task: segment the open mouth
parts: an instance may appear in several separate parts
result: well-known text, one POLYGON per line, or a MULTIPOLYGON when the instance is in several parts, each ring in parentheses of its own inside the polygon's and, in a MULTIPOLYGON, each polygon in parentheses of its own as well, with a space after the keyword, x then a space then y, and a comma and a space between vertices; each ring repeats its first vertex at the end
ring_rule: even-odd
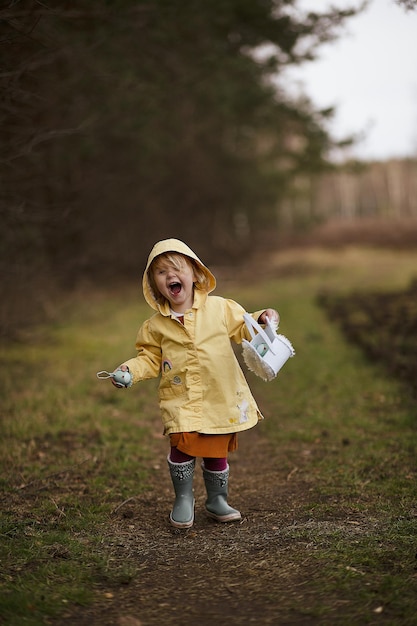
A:
POLYGON ((169 284, 169 289, 172 294, 173 295, 175 296, 179 294, 182 288, 181 283, 177 282, 176 282, 169 284))

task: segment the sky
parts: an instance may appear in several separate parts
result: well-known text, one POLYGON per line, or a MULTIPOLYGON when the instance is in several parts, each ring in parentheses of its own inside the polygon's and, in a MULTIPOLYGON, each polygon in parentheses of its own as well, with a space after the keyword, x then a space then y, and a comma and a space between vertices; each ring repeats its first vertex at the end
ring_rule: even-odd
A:
MULTIPOLYGON (((288 73, 286 88, 290 88, 296 93, 301 90, 309 96, 315 105, 321 108, 335 105, 337 112, 329 128, 333 136, 339 139, 350 134, 359 135, 360 141, 355 147, 349 149, 348 156, 361 159, 380 160, 413 156, 417 156, 417 10, 407 11, 393 0, 371 0, 367 9, 358 16, 347 19, 338 39, 318 49, 318 59, 298 68, 291 68, 288 73)), ((357 0, 299 0, 299 7, 322 12, 331 4, 337 8, 356 7, 362 4, 357 0)))

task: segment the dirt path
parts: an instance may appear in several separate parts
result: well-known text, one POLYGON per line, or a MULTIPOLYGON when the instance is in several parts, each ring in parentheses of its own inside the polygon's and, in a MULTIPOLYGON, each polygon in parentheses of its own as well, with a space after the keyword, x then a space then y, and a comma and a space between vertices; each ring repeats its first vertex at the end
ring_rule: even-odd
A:
POLYGON ((294 552, 299 553, 299 546, 285 539, 283 529, 293 523, 295 502, 304 500, 308 488, 302 482, 289 480, 281 462, 271 452, 260 426, 240 435, 240 449, 230 457, 231 472, 229 502, 242 511, 242 522, 221 525, 207 518, 204 513, 205 492, 200 467, 196 466, 195 488, 196 502, 196 520, 193 528, 186 531, 176 530, 169 525, 168 514, 173 498, 173 492, 165 459, 167 449, 165 440, 155 440, 155 470, 152 478, 153 490, 126 503, 111 517, 103 539, 103 552, 113 561, 137 572, 129 583, 114 588, 104 585, 98 592, 98 600, 92 607, 69 613, 54 624, 58 626, 99 624, 105 626, 140 626, 186 624, 203 626, 207 625, 276 624, 305 624, 316 623, 304 614, 304 606, 294 610, 306 598, 302 586, 306 572, 301 559, 294 552))

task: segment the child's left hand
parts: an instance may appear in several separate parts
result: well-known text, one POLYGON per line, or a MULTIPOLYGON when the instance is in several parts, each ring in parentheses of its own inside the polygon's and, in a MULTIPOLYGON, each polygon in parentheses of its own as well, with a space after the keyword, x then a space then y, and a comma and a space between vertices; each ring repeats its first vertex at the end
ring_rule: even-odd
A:
POLYGON ((272 325, 276 325, 278 327, 280 319, 278 312, 274 309, 268 308, 260 315, 258 319, 258 323, 262 324, 266 324, 267 320, 266 318, 268 318, 272 325))

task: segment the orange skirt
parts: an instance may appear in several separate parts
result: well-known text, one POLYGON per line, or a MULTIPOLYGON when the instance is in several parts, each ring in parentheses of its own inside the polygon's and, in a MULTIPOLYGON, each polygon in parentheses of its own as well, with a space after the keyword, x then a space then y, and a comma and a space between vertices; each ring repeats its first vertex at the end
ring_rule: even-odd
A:
POLYGON ((238 445, 237 433, 212 435, 208 434, 203 434, 196 432, 188 433, 174 433, 170 435, 170 443, 172 447, 175 447, 182 452, 191 456, 206 458, 227 458, 228 452, 232 452, 236 450, 238 445))

